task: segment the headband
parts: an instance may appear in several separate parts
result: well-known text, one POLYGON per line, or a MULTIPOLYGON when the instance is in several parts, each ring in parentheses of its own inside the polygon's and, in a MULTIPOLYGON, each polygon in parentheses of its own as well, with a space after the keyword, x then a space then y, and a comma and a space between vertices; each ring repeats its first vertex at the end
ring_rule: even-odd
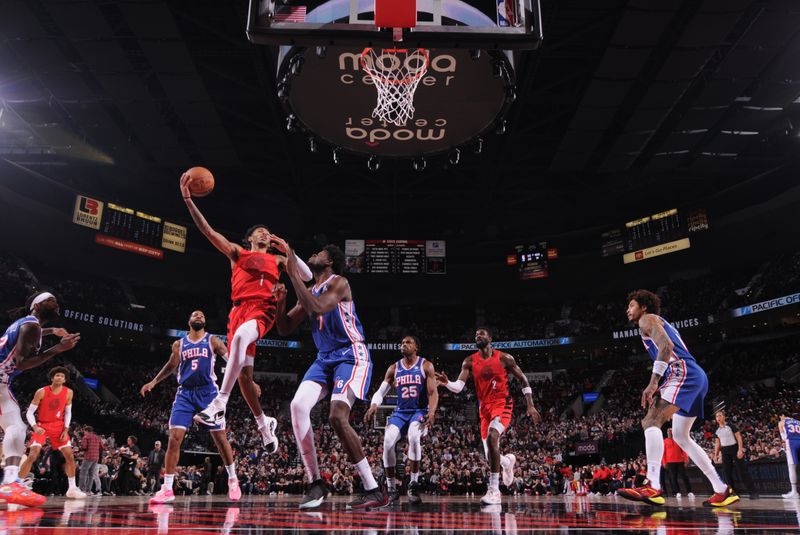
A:
POLYGON ((33 311, 36 304, 38 304, 50 298, 55 298, 55 296, 48 292, 43 292, 36 296, 33 300, 30 307, 30 311, 33 311))

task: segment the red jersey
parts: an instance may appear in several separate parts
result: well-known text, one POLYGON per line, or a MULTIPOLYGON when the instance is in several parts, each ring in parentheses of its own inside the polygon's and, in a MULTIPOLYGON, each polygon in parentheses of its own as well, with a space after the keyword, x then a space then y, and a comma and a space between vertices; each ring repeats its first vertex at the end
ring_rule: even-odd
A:
POLYGON ((63 385, 58 394, 54 394, 50 386, 47 386, 42 389, 44 394, 37 411, 37 424, 47 424, 59 422, 63 422, 64 418, 64 412, 67 402, 68 392, 71 390, 63 385))
POLYGON ((507 371, 500 360, 501 352, 494 349, 490 358, 484 359, 481 353, 477 352, 472 355, 472 374, 474 379, 478 399, 481 405, 488 405, 496 403, 505 403, 509 396, 507 371))
POLYGON ((279 277, 278 266, 274 255, 256 251, 241 250, 232 270, 231 285, 232 290, 231 297, 234 302, 255 299, 274 300, 273 287, 279 277))

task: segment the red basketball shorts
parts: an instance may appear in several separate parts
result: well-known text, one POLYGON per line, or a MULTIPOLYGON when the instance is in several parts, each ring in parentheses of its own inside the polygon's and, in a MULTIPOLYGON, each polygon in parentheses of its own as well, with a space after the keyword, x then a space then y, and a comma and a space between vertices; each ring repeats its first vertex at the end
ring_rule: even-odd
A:
POLYGON ((71 446, 70 436, 67 436, 63 442, 60 438, 64 428, 63 422, 54 422, 50 423, 40 423, 37 425, 45 430, 43 434, 34 433, 31 438, 29 446, 38 445, 43 446, 46 444, 46 440, 49 439, 53 449, 60 449, 67 446, 71 446))
MULTIPOLYGON (((231 343, 238 328, 245 323, 251 320, 255 320, 258 326, 259 339, 267 334, 272 328, 274 324, 276 315, 276 307, 274 301, 258 299, 256 300, 247 300, 239 302, 233 306, 229 314, 228 323, 228 350, 230 354, 231 343)), ((256 341, 247 346, 246 353, 247 356, 255 356, 256 350, 256 341)))
POLYGON ((479 412, 480 422, 481 438, 484 440, 488 438, 489 425, 495 418, 499 418, 500 423, 507 429, 511 421, 513 410, 513 399, 509 397, 505 400, 497 401, 485 404, 481 403, 479 412))

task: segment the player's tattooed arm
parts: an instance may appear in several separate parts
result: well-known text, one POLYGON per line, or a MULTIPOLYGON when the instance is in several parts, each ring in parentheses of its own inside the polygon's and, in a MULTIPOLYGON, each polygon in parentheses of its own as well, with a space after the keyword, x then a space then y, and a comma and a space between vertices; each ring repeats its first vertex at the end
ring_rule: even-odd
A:
POLYGON ((144 396, 154 388, 155 386, 173 373, 180 363, 180 341, 176 340, 172 345, 171 353, 169 359, 158 373, 154 379, 142 386, 140 390, 140 395, 144 396))
POLYGON ((233 262, 237 260, 239 253, 243 247, 231 242, 221 234, 213 229, 194 203, 190 194, 188 187, 190 176, 188 171, 181 176, 180 183, 180 189, 188 210, 192 219, 200 231, 218 250, 224 254, 233 262))
POLYGON ((649 337, 658 349, 658 354, 649 383, 642 393, 641 405, 644 409, 650 406, 658 389, 658 385, 665 372, 674 348, 674 345, 667 334, 660 320, 655 316, 651 314, 645 314, 639 320, 639 328, 643 335, 649 337))
POLYGON ((526 402, 527 412, 534 421, 538 423, 541 419, 541 416, 535 408, 532 396, 532 389, 527 378, 524 373, 515 361, 514 357, 506 353, 501 353, 501 361, 506 368, 522 385, 522 389, 526 402))

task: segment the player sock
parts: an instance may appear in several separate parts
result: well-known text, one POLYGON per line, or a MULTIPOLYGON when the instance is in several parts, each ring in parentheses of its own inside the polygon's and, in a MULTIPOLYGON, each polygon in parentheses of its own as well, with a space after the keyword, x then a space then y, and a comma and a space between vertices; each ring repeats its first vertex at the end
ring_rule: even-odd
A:
POLYGON ((75 477, 68 477, 68 483, 69 489, 73 489, 77 487, 76 486, 75 477))
POLYGON ((371 491, 378 487, 378 485, 373 475, 367 458, 366 457, 354 465, 360 475, 365 491, 371 491))
POLYGON ((226 406, 230 396, 230 393, 227 393, 219 392, 217 396, 213 401, 222 406, 226 406))
POLYGON ((175 474, 165 474, 164 481, 164 485, 167 489, 172 490, 174 483, 175 474))
POLYGON ((259 415, 254 417, 255 420, 259 429, 263 429, 263 428, 267 427, 268 423, 266 415, 263 412, 259 415))
POLYGON ((663 440, 663 435, 660 428, 656 427, 649 427, 644 430, 646 446, 647 468, 647 476, 651 487, 660 491, 660 480, 661 462, 663 455, 664 447, 663 440))
POLYGON ((233 463, 225 466, 229 479, 237 479, 236 467, 235 462, 233 463))
POLYGON ((18 479, 19 471, 19 466, 7 465, 4 470, 3 484, 7 484, 12 483, 18 479))
POLYGON ((396 481, 395 478, 389 477, 387 477, 386 480, 387 483, 387 487, 389 491, 393 491, 396 485, 396 481))
POLYGON ((410 481, 417 484, 419 476, 419 472, 414 473, 412 472, 410 477, 410 481))
POLYGON ((498 473, 490 473, 489 483, 489 487, 490 489, 499 490, 499 484, 500 474, 498 473))

